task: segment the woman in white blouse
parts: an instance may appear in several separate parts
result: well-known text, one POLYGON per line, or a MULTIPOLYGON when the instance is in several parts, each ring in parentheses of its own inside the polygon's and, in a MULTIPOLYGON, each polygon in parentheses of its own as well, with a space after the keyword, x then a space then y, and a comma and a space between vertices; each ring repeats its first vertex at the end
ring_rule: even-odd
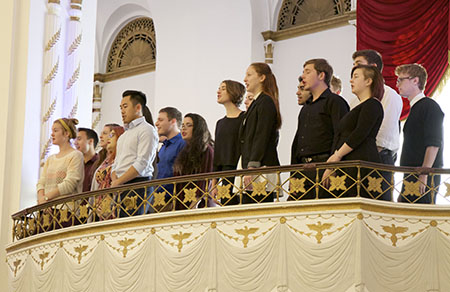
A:
POLYGON ((62 196, 81 192, 84 176, 84 165, 83 154, 72 147, 70 140, 76 138, 77 131, 76 126, 79 120, 73 119, 62 118, 57 120, 53 123, 51 138, 53 144, 59 146, 59 153, 50 156, 46 161, 37 185, 37 197, 38 205, 62 196))

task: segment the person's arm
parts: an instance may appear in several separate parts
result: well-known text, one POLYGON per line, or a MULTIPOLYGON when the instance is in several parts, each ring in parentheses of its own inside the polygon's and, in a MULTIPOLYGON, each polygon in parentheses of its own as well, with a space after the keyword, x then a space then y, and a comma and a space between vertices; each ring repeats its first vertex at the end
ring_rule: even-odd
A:
MULTIPOLYGON (((440 147, 443 142, 443 121, 444 115, 442 111, 437 103, 429 103, 429 105, 425 112, 424 121, 425 142, 426 148, 422 165, 423 168, 432 168, 437 157, 440 147)), ((419 187, 419 190, 421 194, 425 193, 427 184, 428 175, 426 174, 419 175, 419 180, 421 183, 419 187)))
MULTIPOLYGON (((423 168, 432 168, 433 165, 438 153, 440 147, 430 146, 426 148, 424 159, 422 165, 423 168)), ((421 194, 425 193, 427 184, 428 176, 427 174, 422 174, 420 175, 419 176, 419 180, 421 183, 419 187, 419 191, 421 194)))
POLYGON ((36 187, 37 189, 37 203, 40 204, 46 202, 44 190, 45 190, 45 185, 47 178, 47 172, 49 160, 51 158, 48 158, 45 163, 36 187))
POLYGON ((58 184, 56 188, 49 192, 45 194, 48 198, 50 200, 54 199, 62 195, 72 194, 77 192, 77 187, 79 183, 83 180, 84 174, 84 161, 83 154, 77 151, 71 155, 73 156, 69 159, 69 163, 67 166, 67 170, 66 175, 63 181, 59 184, 58 184))
MULTIPOLYGON (((387 144, 391 144, 394 142, 388 140, 392 138, 392 132, 396 133, 395 145, 398 147, 399 128, 399 121, 403 105, 402 99, 393 89, 387 88, 381 102, 383 107, 384 114, 382 123, 380 127, 379 132, 376 138, 377 140, 377 146, 380 145, 384 146, 387 144), (392 126, 395 125, 395 127, 392 126)), ((383 147, 378 147, 378 151, 382 151, 383 147)), ((392 150, 398 150, 396 149, 389 149, 392 150)))
POLYGON ((112 173, 112 179, 111 187, 121 185, 137 177, 143 175, 145 170, 153 161, 156 155, 157 144, 158 142, 158 137, 155 133, 154 129, 143 128, 138 134, 140 136, 138 137, 137 154, 136 158, 133 164, 129 167, 127 171, 118 178, 115 172, 112 173), (113 178, 116 177, 116 179, 113 178))
MULTIPOLYGON (((345 143, 328 158, 327 162, 337 162, 341 161, 343 157, 353 151, 354 150, 350 146, 345 143)), ((334 171, 330 169, 326 169, 322 177, 323 185, 328 188, 329 186, 329 176, 333 174, 334 171)))

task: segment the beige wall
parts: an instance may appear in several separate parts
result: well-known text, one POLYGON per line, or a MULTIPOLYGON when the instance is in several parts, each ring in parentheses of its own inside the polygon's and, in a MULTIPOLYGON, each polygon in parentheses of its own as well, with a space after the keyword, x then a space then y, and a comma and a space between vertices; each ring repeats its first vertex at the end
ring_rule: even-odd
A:
POLYGON ((5 245, 11 242, 11 222, 10 215, 19 210, 19 199, 21 175, 21 167, 23 136, 24 114, 26 79, 29 7, 30 0, 4 0, 1 7, 0 18, 0 26, 2 30, 2 44, 0 48, 0 56, 2 56, 2 66, 0 66, 0 94, 1 98, 0 115, 0 247, 0 259, 2 263, 0 267, 0 282, 4 288, 7 282, 9 273, 5 261, 5 245))

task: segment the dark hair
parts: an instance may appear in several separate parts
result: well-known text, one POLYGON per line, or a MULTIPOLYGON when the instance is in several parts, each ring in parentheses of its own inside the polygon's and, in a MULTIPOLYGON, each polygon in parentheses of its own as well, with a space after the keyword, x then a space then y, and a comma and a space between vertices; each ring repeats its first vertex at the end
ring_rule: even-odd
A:
MULTIPOLYGON (((102 148, 99 152, 99 157, 95 163, 95 166, 92 168, 96 169, 101 165, 106 158, 107 156, 107 152, 106 148, 102 148)), ((105 124, 104 127, 107 127, 112 131, 114 127, 121 127, 120 125, 113 123, 109 123, 111 124, 105 124)))
POLYGON ((198 173, 201 171, 203 165, 204 154, 207 149, 208 145, 212 145, 213 141, 206 122, 204 118, 197 114, 193 113, 189 113, 185 115, 185 119, 188 117, 192 119, 193 123, 193 127, 192 138, 188 141, 186 141, 185 147, 181 150, 176 159, 174 165, 174 171, 183 175, 193 174, 198 173))
POLYGON ((230 97, 232 103, 239 107, 243 101, 243 97, 246 91, 245 86, 239 82, 231 80, 225 80, 221 82, 226 84, 226 90, 230 97))
POLYGON ((173 107, 166 107, 161 109, 160 109, 159 113, 161 113, 163 112, 167 114, 169 121, 173 119, 176 119, 177 125, 179 129, 181 127, 182 119, 182 113, 177 109, 173 107))
POLYGON ((370 86, 372 96, 380 101, 382 100, 384 93, 384 80, 381 73, 376 66, 370 65, 358 65, 352 68, 351 75, 352 77, 354 72, 357 69, 362 69, 364 77, 364 79, 368 79, 368 78, 372 79, 372 82, 370 86))
POLYGON ((79 129, 78 127, 78 132, 85 132, 87 139, 93 139, 94 145, 94 149, 97 145, 99 140, 97 133, 93 130, 88 128, 84 128, 80 127, 79 129))
POLYGON ((69 139, 73 139, 76 138, 77 129, 76 126, 79 123, 77 119, 71 118, 61 118, 56 120, 53 122, 61 125, 64 131, 69 133, 69 139))
POLYGON ((418 77, 419 81, 418 84, 418 88, 423 91, 427 82, 427 72, 425 68, 421 65, 416 63, 413 64, 407 64, 401 65, 396 67, 395 72, 396 75, 399 76, 398 75, 403 73, 408 75, 413 78, 418 77))
POLYGON ((305 62, 303 66, 304 67, 310 64, 312 64, 319 75, 322 71, 325 75, 324 81, 325 83, 328 87, 330 86, 330 82, 333 75, 333 70, 332 66, 328 63, 328 61, 324 59, 319 58, 317 59, 311 59, 305 62))
POLYGON ((254 69, 258 75, 263 75, 266 77, 264 80, 262 85, 264 93, 271 97, 275 105, 277 113, 277 119, 276 128, 279 129, 282 124, 282 120, 280 112, 279 101, 279 97, 278 88, 275 76, 273 74, 270 66, 265 63, 252 63, 250 66, 254 68, 254 69))
POLYGON ((134 90, 127 90, 123 92, 122 97, 123 98, 129 96, 130 96, 130 100, 135 107, 138 103, 142 106, 142 110, 143 116, 144 116, 146 121, 153 126, 154 126, 152 115, 149 109, 146 105, 147 100, 146 96, 143 92, 134 90))
POLYGON ((359 50, 353 53, 352 58, 354 60, 358 57, 364 57, 367 61, 369 65, 374 63, 381 73, 383 69, 383 66, 382 57, 380 53, 375 50, 369 49, 365 49, 367 50, 359 50))

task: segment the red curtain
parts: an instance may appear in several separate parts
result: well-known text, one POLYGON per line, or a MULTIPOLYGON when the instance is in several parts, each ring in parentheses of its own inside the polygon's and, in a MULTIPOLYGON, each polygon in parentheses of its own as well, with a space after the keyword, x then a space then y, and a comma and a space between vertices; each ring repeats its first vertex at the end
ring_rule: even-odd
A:
MULTIPOLYGON (((449 0, 357 0, 357 49, 374 49, 382 54, 384 64, 383 75, 387 84, 396 90, 396 77, 394 73, 395 67, 402 64, 415 63, 421 64, 427 69, 428 77, 425 94, 430 95, 438 85, 448 65, 448 51, 450 43, 449 36, 449 0)), ((404 98, 404 105, 401 119, 406 118, 409 112, 409 102, 404 98)))

